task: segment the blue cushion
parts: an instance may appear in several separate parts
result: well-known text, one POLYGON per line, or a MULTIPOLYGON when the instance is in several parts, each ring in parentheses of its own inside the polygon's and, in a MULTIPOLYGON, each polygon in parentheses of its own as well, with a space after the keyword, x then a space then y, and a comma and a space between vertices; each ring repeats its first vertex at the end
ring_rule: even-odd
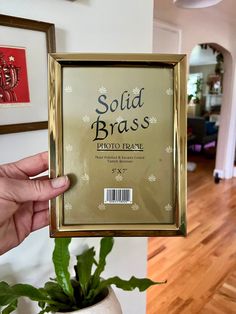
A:
POLYGON ((217 133, 217 129, 218 130, 216 126, 215 127, 215 122, 210 121, 206 121, 206 131, 207 135, 209 135, 217 133))

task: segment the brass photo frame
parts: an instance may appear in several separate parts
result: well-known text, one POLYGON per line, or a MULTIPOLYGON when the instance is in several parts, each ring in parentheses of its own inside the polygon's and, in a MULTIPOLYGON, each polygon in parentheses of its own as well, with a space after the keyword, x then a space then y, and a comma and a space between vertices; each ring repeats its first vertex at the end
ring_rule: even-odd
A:
POLYGON ((186 55, 150 54, 57 54, 51 53, 49 57, 49 169, 51 179, 65 174, 70 178, 71 186, 67 192, 50 201, 50 233, 51 237, 132 236, 169 236, 186 235, 186 61, 186 55))

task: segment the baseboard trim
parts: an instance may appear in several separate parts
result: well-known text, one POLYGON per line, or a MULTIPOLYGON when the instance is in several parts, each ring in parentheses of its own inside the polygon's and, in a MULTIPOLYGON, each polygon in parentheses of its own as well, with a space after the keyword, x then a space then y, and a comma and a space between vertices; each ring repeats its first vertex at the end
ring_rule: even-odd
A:
POLYGON ((225 177, 224 172, 223 170, 218 169, 214 169, 213 174, 214 178, 215 177, 217 173, 218 175, 218 177, 222 179, 225 177))
POLYGON ((233 177, 236 177, 236 167, 234 167, 233 170, 233 177))

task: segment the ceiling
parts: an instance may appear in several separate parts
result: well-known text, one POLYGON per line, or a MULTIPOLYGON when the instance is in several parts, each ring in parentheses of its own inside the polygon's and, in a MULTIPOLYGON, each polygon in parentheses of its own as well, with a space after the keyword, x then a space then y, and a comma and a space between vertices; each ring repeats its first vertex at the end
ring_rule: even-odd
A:
POLYGON ((216 64, 216 53, 214 53, 212 49, 208 47, 207 49, 203 49, 199 46, 201 45, 198 45, 194 47, 190 56, 189 64, 192 66, 201 65, 205 65, 216 64))
MULTIPOLYGON (((175 23, 180 26, 184 20, 192 21, 193 20, 197 21, 199 14, 206 19, 210 16, 213 16, 219 20, 219 23, 232 24, 236 29, 236 0, 224 0, 218 4, 214 6, 208 8, 200 9, 185 9, 176 7, 173 3, 173 0, 154 0, 154 18, 171 23, 172 22, 171 17, 175 16, 175 23)), ((206 51, 202 49, 197 45, 193 50, 193 52, 190 58, 190 65, 195 65, 214 64, 216 61, 215 56, 212 52, 211 49, 206 51)))
POLYGON ((154 17, 159 19, 159 15, 158 12, 160 8, 162 13, 163 13, 163 11, 167 13, 169 10, 174 11, 176 11, 176 15, 177 14, 181 11, 185 11, 186 16, 187 15, 191 14, 197 14, 205 12, 210 12, 210 14, 214 14, 214 15, 219 17, 219 22, 223 20, 236 25, 236 0, 224 0, 218 4, 212 7, 203 9, 182 9, 178 8, 173 4, 173 0, 154 0, 154 17))
POLYGON ((236 24, 236 1, 234 0, 223 0, 222 2, 212 8, 213 9, 220 15, 218 16, 223 16, 225 20, 227 20, 232 23, 236 24))

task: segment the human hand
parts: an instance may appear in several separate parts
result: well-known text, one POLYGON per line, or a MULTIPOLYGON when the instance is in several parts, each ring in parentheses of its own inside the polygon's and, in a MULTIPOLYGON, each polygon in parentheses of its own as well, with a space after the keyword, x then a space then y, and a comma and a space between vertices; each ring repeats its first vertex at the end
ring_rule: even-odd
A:
POLYGON ((16 162, 3 165, 0 165, 0 255, 21 243, 30 233, 47 225, 49 221, 48 212, 48 201, 53 198, 66 191, 69 187, 70 183, 67 176, 55 178, 50 180, 46 177, 31 179, 29 179, 47 170, 48 170, 48 153, 44 152, 21 160, 16 162))

